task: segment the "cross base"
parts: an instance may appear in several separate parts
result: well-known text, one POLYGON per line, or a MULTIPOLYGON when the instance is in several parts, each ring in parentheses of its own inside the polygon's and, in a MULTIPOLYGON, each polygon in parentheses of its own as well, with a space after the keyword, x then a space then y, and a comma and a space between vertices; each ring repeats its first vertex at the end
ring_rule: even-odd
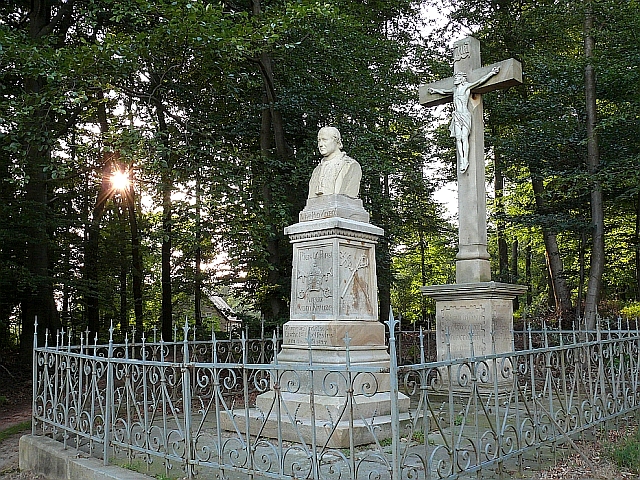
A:
POLYGON ((490 262, 488 259, 476 258, 470 259, 461 259, 456 261, 456 284, 483 282, 487 282, 491 281, 491 273, 490 262))

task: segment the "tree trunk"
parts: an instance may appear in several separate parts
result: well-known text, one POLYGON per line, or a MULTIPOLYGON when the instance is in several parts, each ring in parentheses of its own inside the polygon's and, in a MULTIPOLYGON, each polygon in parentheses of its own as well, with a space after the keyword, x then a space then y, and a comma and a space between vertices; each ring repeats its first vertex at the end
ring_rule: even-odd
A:
MULTIPOLYGON (((121 333, 128 333, 129 329, 128 318, 127 287, 128 261, 126 253, 126 245, 122 236, 119 237, 120 260, 120 271, 119 278, 120 282, 119 291, 120 299, 119 324, 119 329, 121 333)), ((119 218, 122 228, 125 227, 123 219, 124 213, 119 207, 119 218)), ((126 204, 127 200, 126 195, 126 191, 125 194, 123 207, 126 208, 126 204)))
MULTIPOLYGON (((383 227, 386 233, 379 238, 376 250, 378 259, 377 266, 377 274, 379 298, 379 320, 382 322, 388 321, 391 308, 391 265, 390 244, 388 234, 391 229, 383 227)), ((389 174, 385 174, 382 179, 382 183, 383 202, 389 201, 390 193, 389 174)), ((388 216, 378 215, 378 225, 384 226, 388 220, 388 216)))
POLYGON ((525 282, 528 287, 526 299, 526 303, 527 307, 531 307, 532 303, 532 282, 531 267, 532 253, 532 249, 531 245, 530 240, 526 248, 525 267, 525 282))
POLYGON ((495 198, 494 213, 496 217, 496 233, 498 246, 499 268, 498 280, 502 282, 509 282, 508 259, 508 249, 506 240, 504 234, 504 223, 503 219, 504 213, 503 195, 504 183, 504 177, 502 173, 502 168, 500 160, 500 155, 496 151, 494 161, 494 182, 495 198))
POLYGON ((172 251, 172 201, 171 197, 173 185, 171 174, 172 170, 171 165, 171 155, 166 153, 169 147, 168 129, 165 116, 164 107, 161 101, 156 99, 155 104, 160 139, 165 151, 164 155, 166 164, 161 175, 162 204, 163 208, 162 219, 162 229, 163 235, 161 247, 161 285, 162 289, 161 312, 161 326, 162 338, 166 341, 170 341, 172 337, 173 324, 172 311, 171 257, 172 251))
MULTIPOLYGON (((101 185, 92 211, 91 220, 87 227, 87 232, 84 250, 84 275, 87 286, 87 291, 85 295, 87 327, 92 336, 99 334, 100 327, 98 287, 99 279, 98 260, 99 256, 100 230, 100 223, 103 216, 106 203, 112 196, 110 177, 114 166, 119 160, 118 154, 105 149, 102 153, 101 185)), ((106 109, 104 102, 99 101, 97 113, 101 133, 104 137, 108 132, 106 109)), ((97 95, 98 100, 102 100, 102 93, 100 90, 97 95)))
MULTIPOLYGON (((277 98, 271 56, 269 52, 263 51, 256 60, 259 67, 264 87, 264 101, 265 107, 262 112, 262 117, 260 135, 260 149, 262 164, 256 169, 258 174, 265 169, 274 143, 277 157, 285 161, 289 156, 289 148, 285 139, 284 122, 281 114, 276 105, 277 98)), ((290 248, 280 229, 275 229, 266 241, 269 269, 266 280, 266 296, 263 300, 261 310, 265 318, 271 320, 281 319, 288 316, 285 288, 287 284, 284 272, 289 270, 290 266, 284 264, 283 248, 290 248)), ((274 207, 271 180, 274 172, 263 171, 262 175, 263 181, 261 193, 267 220, 274 218, 271 212, 274 207)), ((258 16, 262 15, 261 4, 260 0, 252 0, 253 15, 258 16)))
MULTIPOLYGON (((512 242, 511 255, 511 260, 510 277, 511 283, 517 283, 518 275, 518 250, 519 244, 517 238, 512 242)), ((516 296, 513 301, 513 306, 514 312, 518 310, 520 305, 518 296, 516 296)))
MULTIPOLYGON (((546 251, 549 277, 553 298, 555 304, 556 314, 562 321, 563 327, 572 325, 573 317, 573 311, 571 299, 571 292, 568 286, 558 245, 556 234, 552 232, 547 228, 543 228, 542 231, 546 251)), ((532 183, 537 211, 544 214, 546 210, 542 197, 544 190, 542 180, 532 177, 532 183)))
MULTIPOLYGON (((421 225, 419 227, 419 240, 420 248, 421 270, 421 284, 423 287, 426 286, 426 256, 425 235, 421 225)), ((426 296, 421 294, 421 319, 422 325, 426 325, 427 309, 426 296)))
POLYGON ((582 232, 580 240, 579 261, 579 278, 578 291, 576 303, 576 319, 580 319, 582 314, 582 302, 584 290, 585 272, 585 258, 586 238, 586 234, 582 232))
MULTIPOLYGON (((132 252, 132 287, 133 293, 135 322, 137 334, 140 338, 144 328, 143 321, 143 292, 142 288, 143 282, 143 270, 140 245, 141 241, 137 222, 135 189, 132 181, 130 181, 129 188, 126 197, 131 234, 132 252)), ((170 341, 173 338, 170 336, 164 340, 170 341)))
POLYGON ((587 164, 588 172, 592 179, 591 200, 592 234, 592 244, 588 285, 585 301, 585 325, 588 330, 595 328, 596 324, 597 309, 600 296, 605 257, 604 246, 604 211, 601 184, 597 176, 600 164, 600 160, 597 130, 596 82, 594 68, 592 63, 594 55, 595 41, 592 33, 594 18, 591 2, 587 2, 584 27, 584 43, 586 63, 585 70, 586 127, 587 141, 587 164))
POLYGON ((202 274, 201 270, 202 258, 202 250, 201 211, 201 191, 200 168, 198 164, 196 168, 195 202, 196 226, 195 239, 196 243, 195 248, 195 263, 194 286, 194 306, 195 324, 197 328, 202 328, 202 315, 201 306, 202 302, 201 298, 202 294, 202 274))
POLYGON ((636 289, 636 301, 640 301, 640 191, 637 195, 636 204, 636 217, 634 245, 635 245, 635 267, 636 289))
MULTIPOLYGON (((23 147, 27 153, 25 170, 29 180, 25 187, 25 209, 32 216, 26 251, 25 265, 31 277, 30 286, 23 291, 21 301, 21 316, 20 355, 21 361, 28 364, 32 361, 32 352, 34 329, 34 323, 37 316, 39 337, 43 339, 46 328, 54 332, 59 326, 59 318, 53 295, 53 286, 49 271, 49 234, 47 230, 48 204, 47 176, 43 168, 50 163, 50 146, 42 139, 25 139, 23 147)), ((53 27, 51 16, 51 4, 45 0, 32 0, 29 16, 29 36, 32 41, 48 35, 53 27)), ((46 85, 43 77, 32 77, 25 79, 26 94, 35 102, 39 102, 38 97, 46 85)), ((46 129, 50 122, 48 109, 44 106, 34 108, 34 136, 42 129, 46 129)))

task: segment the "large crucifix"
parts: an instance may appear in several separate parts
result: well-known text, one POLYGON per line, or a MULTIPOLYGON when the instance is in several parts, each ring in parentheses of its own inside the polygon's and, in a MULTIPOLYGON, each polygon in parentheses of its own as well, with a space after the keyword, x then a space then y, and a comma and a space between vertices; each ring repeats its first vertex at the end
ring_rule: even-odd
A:
POLYGON ((493 90, 505 88, 522 83, 522 73, 521 64, 514 58, 483 67, 481 66, 480 49, 480 42, 472 37, 467 37, 453 43, 454 76, 420 87, 420 103, 424 106, 434 106, 454 101, 454 110, 451 125, 451 135, 456 138, 459 224, 459 248, 456 258, 456 283, 466 283, 487 282, 491 280, 490 259, 487 248, 486 203, 484 150, 484 132, 482 94, 493 90))

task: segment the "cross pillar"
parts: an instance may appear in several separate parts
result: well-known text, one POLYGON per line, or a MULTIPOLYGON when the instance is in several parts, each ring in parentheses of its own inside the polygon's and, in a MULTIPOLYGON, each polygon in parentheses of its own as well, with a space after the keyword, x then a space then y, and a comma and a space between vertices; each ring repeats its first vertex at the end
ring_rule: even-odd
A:
POLYGON ((483 103, 481 93, 522 83, 521 64, 513 59, 482 67, 480 53, 480 42, 471 36, 453 43, 454 76, 420 87, 420 103, 425 106, 433 106, 454 101, 455 110, 466 107, 470 120, 470 128, 468 132, 468 166, 461 167, 461 153, 458 148, 458 175, 459 246, 456 265, 456 283, 465 283, 486 282, 491 280, 490 259, 487 248, 486 201, 484 147, 483 103), (468 100, 463 96, 456 97, 464 85, 468 86, 468 100), (460 73, 466 74, 465 84, 455 80, 460 73))
MULTIPOLYGON (((491 280, 490 257, 487 250, 486 202, 484 150, 483 107, 482 95, 472 93, 468 103, 468 107, 471 114, 471 128, 469 138, 469 167, 464 173, 458 168, 459 249, 456 258, 456 283, 485 282, 491 280)), ((479 41, 471 37, 454 44, 454 74, 461 72, 470 72, 481 67, 480 50, 479 41)))
MULTIPOLYGON (((459 219, 459 245, 456 264, 456 284, 421 287, 422 293, 436 300, 436 341, 439 361, 472 356, 480 356, 511 351, 513 342, 513 318, 512 299, 526 291, 526 286, 491 282, 490 258, 487 249, 486 199, 485 176, 483 108, 482 94, 500 88, 505 88, 522 82, 521 64, 512 58, 482 68, 479 41, 471 36, 453 43, 454 76, 420 87, 420 103, 425 106, 433 106, 453 101, 454 108, 450 131, 456 141, 459 219)), ((442 370, 441 377, 453 390, 468 394, 468 385, 463 377, 448 378, 446 369, 442 370)), ((506 389, 511 385, 511 377, 503 375, 497 382, 506 389)), ((490 376, 497 372, 481 372, 490 376)))

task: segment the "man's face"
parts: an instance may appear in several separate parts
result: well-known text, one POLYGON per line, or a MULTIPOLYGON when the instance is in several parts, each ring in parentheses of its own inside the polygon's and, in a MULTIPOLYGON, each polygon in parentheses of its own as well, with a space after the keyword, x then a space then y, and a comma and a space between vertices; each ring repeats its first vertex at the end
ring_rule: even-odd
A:
POLYGON ((320 152, 324 157, 328 157, 339 149, 338 144, 335 138, 330 134, 326 132, 320 132, 318 135, 318 148, 320 152))
POLYGON ((466 74, 459 73, 455 75, 454 76, 454 85, 457 85, 463 83, 465 80, 466 82, 466 74))

